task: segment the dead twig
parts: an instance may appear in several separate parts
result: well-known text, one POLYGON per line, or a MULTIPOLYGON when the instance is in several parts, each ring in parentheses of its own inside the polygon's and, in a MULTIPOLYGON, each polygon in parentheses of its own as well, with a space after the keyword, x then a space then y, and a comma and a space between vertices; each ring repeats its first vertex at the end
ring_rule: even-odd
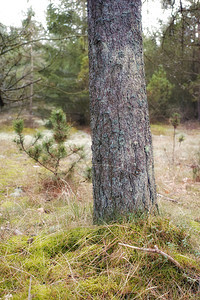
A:
POLYGON ((172 202, 176 203, 180 203, 180 202, 174 199, 168 197, 161 194, 157 194, 158 196, 172 202))
POLYGON ((32 276, 30 276, 29 288, 28 293, 28 300, 31 300, 32 299, 31 294, 31 286, 32 280, 32 276))
POLYGON ((166 253, 158 249, 158 248, 155 244, 154 248, 142 248, 134 246, 129 245, 127 244, 119 243, 119 245, 131 248, 137 250, 143 251, 145 252, 156 253, 161 255, 165 257, 169 260, 179 268, 183 270, 183 267, 174 259, 169 255, 166 253))
POLYGON ((154 248, 142 248, 134 246, 127 244, 122 243, 118 243, 119 245, 134 249, 135 250, 143 251, 146 252, 159 254, 165 257, 170 261, 179 269, 183 271, 185 276, 193 280, 200 286, 200 276, 192 273, 185 270, 183 266, 180 265, 178 261, 177 261, 172 257, 166 253, 161 250, 155 245, 154 248))

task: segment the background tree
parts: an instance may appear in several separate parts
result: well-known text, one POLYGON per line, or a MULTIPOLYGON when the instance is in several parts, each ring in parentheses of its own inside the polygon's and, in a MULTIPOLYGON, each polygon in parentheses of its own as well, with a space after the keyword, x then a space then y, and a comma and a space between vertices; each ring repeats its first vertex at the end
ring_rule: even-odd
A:
MULTIPOLYGON (((47 12, 47 18, 48 30, 46 36, 39 24, 34 21, 31 10, 29 10, 21 28, 12 28, 8 30, 5 26, 1 25, 0 35, 1 67, 0 85, 1 95, 1 108, 6 103, 12 103, 20 100, 21 104, 29 103, 29 111, 31 111, 32 101, 41 100, 37 104, 39 114, 48 117, 53 106, 62 106, 69 120, 76 121, 83 125, 89 123, 88 63, 87 42, 86 1, 82 0, 62 1, 58 4, 49 4, 47 12)), ((161 105, 152 98, 158 99, 161 89, 154 89, 153 96, 148 87, 148 92, 150 108, 150 115, 155 122, 159 116, 159 121, 168 119, 175 110, 181 113, 182 120, 194 119, 200 115, 199 86, 199 33, 199 5, 197 0, 186 1, 164 1, 166 9, 173 8, 168 24, 162 24, 158 31, 144 37, 144 49, 146 81, 148 86, 157 76, 157 83, 163 81, 163 73, 168 83, 173 83, 174 87, 165 99, 165 104, 161 105), (158 71, 162 64, 163 72, 158 71)))
POLYGON ((196 92, 192 94, 190 87, 196 85, 192 82, 198 82, 198 78, 200 67, 200 47, 199 18, 200 4, 198 0, 188 0, 186 1, 164 1, 165 7, 172 7, 172 15, 170 20, 163 30, 162 46, 163 52, 163 61, 165 61, 166 69, 170 70, 169 75, 173 80, 169 80, 172 82, 176 81, 176 89, 173 91, 177 93, 175 98, 179 98, 178 103, 183 116, 186 118, 196 117, 200 118, 200 92, 197 98, 197 91, 200 90, 195 88, 196 92))
POLYGON ((88 59, 86 7, 86 1, 62 1, 57 6, 50 4, 47 11, 47 21, 49 34, 52 38, 52 41, 45 45, 46 49, 45 59, 49 64, 49 68, 42 73, 45 79, 43 96, 44 95, 49 103, 55 104, 59 103, 68 115, 68 118, 77 121, 81 124, 89 123, 89 104, 88 81, 88 59))
MULTIPOLYGON (((30 83, 30 87, 29 91, 27 91, 28 96, 29 94, 28 109, 31 116, 33 112, 33 107, 34 87, 34 81, 39 78, 39 70, 40 72, 42 68, 42 64, 44 68, 44 60, 42 57, 41 53, 41 49, 43 46, 40 40, 41 36, 41 31, 43 34, 42 26, 35 21, 34 22, 33 18, 35 14, 31 7, 27 13, 27 17, 23 20, 22 25, 27 34, 26 38, 27 44, 28 45, 24 45, 24 50, 25 52, 23 56, 24 58, 24 71, 22 72, 26 72, 29 73, 28 79, 30 83)), ((40 77, 39 82, 41 79, 40 77)))
POLYGON ((27 14, 27 18, 22 22, 22 28, 16 28, 12 27, 8 30, 5 26, 1 25, 0 28, 0 54, 1 58, 0 62, 1 66, 0 85, 1 96, 3 100, 6 104, 10 104, 16 102, 23 104, 31 100, 32 103, 33 92, 33 88, 31 93, 30 91, 31 87, 40 80, 38 73, 39 70, 41 70, 41 55, 40 50, 42 45, 40 42, 41 36, 43 33, 41 26, 31 20, 33 13, 30 9, 27 14), (38 54, 37 56, 37 60, 39 68, 33 68, 33 56, 36 49, 38 54), (37 33, 40 32, 40 35, 37 33))
POLYGON ((91 116, 93 163, 94 212, 94 222, 115 219, 120 215, 127 215, 136 211, 150 211, 156 203, 156 195, 153 164, 152 143, 150 130, 146 95, 142 45, 141 18, 141 1, 118 1, 110 0, 105 2, 90 0, 88 2, 89 45, 91 116))
POLYGON ((166 72, 164 70, 162 66, 160 66, 158 70, 154 72, 154 73, 151 78, 147 87, 147 92, 150 110, 151 118, 153 120, 161 120, 170 113, 167 111, 172 108, 170 107, 169 106, 169 100, 172 94, 173 86, 169 81, 166 76, 166 72))

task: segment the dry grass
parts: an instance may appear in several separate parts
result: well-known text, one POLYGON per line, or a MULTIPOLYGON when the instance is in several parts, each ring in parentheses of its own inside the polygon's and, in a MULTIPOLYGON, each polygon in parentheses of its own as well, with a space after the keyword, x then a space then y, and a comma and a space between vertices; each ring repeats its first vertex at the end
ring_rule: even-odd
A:
POLYGON ((195 235, 199 248, 200 246, 200 202, 200 182, 195 182, 193 179, 193 171, 192 167, 197 161, 197 154, 200 149, 200 127, 197 123, 195 127, 193 124, 193 129, 188 129, 184 126, 180 126, 177 131, 176 140, 175 163, 172 165, 172 128, 167 127, 166 135, 154 135, 153 139, 154 149, 155 171, 157 186, 158 198, 160 209, 162 214, 169 217, 176 224, 182 224, 187 228, 188 232, 195 235), (185 141, 180 145, 177 138, 182 134, 185 136, 185 141))
MULTIPOLYGON (((80 226, 87 225, 92 223, 92 184, 84 178, 84 164, 87 164, 88 157, 83 163, 76 172, 76 176, 72 178, 63 179, 57 182, 51 174, 46 170, 39 166, 22 152, 20 152, 13 142, 13 134, 4 133, 0 142, 0 211, 0 217, 1 225, 0 234, 1 238, 8 238, 18 231, 24 234, 35 235, 45 231, 46 233, 64 229, 68 226, 80 226), (19 196, 12 195, 19 186, 21 191, 19 196)), ((62 165, 67 165, 69 161, 65 160, 62 165)))

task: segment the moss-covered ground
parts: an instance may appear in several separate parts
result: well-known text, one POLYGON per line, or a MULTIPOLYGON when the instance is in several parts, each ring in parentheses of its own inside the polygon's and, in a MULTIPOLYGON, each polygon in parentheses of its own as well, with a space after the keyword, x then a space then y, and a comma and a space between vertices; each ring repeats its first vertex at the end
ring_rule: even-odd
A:
MULTIPOLYGON (((99 226, 92 225, 92 184, 84 176, 84 165, 87 161, 77 170, 72 177, 58 182, 45 170, 40 167, 23 153, 19 152, 12 140, 11 124, 4 123, 0 130, 3 135, 0 141, 0 299, 7 299, 170 299, 196 299, 200 299, 200 284, 198 280, 200 272, 200 184, 194 180, 191 167, 196 161, 196 154, 199 150, 200 133, 198 125, 189 128, 185 126, 178 128, 174 164, 172 164, 172 127, 160 124, 152 126, 155 161, 155 168, 160 216, 131 216, 125 221, 121 221, 115 224, 106 224, 99 226), (123 243, 139 247, 152 248, 156 246, 180 263, 180 269, 165 257, 158 254, 135 250, 118 244, 123 243), (185 140, 179 146, 178 137, 181 133, 185 135, 185 140)), ((30 135, 35 129, 29 128, 26 133, 30 135)), ((84 135, 84 143, 88 136, 84 135)))
POLYGON ((168 219, 147 217, 143 216, 127 223, 107 225, 94 227, 77 227, 72 229, 64 230, 51 234, 40 234, 36 236, 14 236, 0 244, 1 261, 0 265, 1 271, 0 277, 1 283, 0 294, 5 295, 12 294, 13 299, 26 299, 29 293, 35 299, 157 299, 164 297, 163 299, 196 299, 200 296, 199 289, 199 283, 195 281, 195 276, 200 273, 200 263, 187 235, 183 229, 173 226, 168 219), (151 247, 155 245, 172 256, 183 266, 184 270, 180 270, 163 256, 136 251, 119 245, 119 241, 141 247, 151 247))

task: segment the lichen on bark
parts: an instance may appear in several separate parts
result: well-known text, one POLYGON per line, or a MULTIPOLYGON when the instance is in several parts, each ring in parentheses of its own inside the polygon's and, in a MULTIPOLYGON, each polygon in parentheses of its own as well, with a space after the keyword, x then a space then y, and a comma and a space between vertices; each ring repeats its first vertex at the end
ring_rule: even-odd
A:
POLYGON ((92 136, 93 170, 94 212, 94 222, 112 220, 121 215, 125 215, 140 210, 150 211, 156 204, 156 192, 154 174, 152 143, 149 121, 145 82, 142 43, 141 18, 141 1, 115 0, 104 1, 100 0, 88 0, 89 50, 90 80, 90 103, 92 136))

